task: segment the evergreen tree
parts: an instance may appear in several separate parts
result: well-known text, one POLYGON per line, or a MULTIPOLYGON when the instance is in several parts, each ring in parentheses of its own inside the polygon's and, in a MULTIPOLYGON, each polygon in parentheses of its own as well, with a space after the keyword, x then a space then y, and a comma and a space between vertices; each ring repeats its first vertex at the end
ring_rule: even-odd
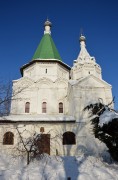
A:
MULTIPOLYGON (((108 148, 108 151, 113 159, 116 161, 118 161, 118 115, 116 115, 114 119, 113 117, 109 122, 105 123, 101 126, 100 123, 100 118, 107 109, 107 112, 112 112, 113 114, 113 110, 111 108, 110 109, 108 104, 107 106, 101 103, 97 103, 95 104, 91 104, 84 108, 84 110, 89 110, 90 112, 91 122, 93 126, 93 132, 95 136, 95 138, 98 138, 101 142, 105 143, 108 148)), ((115 115, 115 110, 114 113, 115 115)))

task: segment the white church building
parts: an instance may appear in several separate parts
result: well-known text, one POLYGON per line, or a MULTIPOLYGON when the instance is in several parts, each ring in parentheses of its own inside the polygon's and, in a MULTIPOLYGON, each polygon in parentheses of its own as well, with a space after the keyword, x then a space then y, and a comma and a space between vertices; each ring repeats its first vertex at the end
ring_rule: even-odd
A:
POLYGON ((84 107, 90 103, 99 101, 100 99, 105 105, 112 101, 112 86, 102 79, 101 67, 96 62, 95 58, 89 54, 86 48, 86 39, 82 34, 80 37, 80 51, 77 59, 73 61, 73 66, 71 67, 63 62, 60 56, 51 36, 51 23, 48 19, 44 25, 45 29, 44 34, 31 61, 24 65, 20 69, 22 77, 17 80, 13 80, 13 96, 11 104, 11 110, 9 116, 1 117, 0 120, 0 149, 12 153, 16 152, 18 142, 20 141, 19 135, 16 129, 18 128, 21 134, 26 138, 35 133, 41 134, 42 140, 40 146, 42 153, 47 153, 51 155, 78 155, 79 151, 84 151, 88 148, 89 151, 94 151, 98 144, 93 143, 93 136, 90 124, 90 120, 86 113, 83 111, 84 107), (89 136, 90 136, 91 141, 87 141, 89 136))

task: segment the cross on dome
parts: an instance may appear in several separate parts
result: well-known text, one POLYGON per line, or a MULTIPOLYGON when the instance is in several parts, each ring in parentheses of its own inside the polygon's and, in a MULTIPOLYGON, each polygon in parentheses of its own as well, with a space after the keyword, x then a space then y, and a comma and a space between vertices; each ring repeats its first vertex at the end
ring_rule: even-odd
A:
POLYGON ((44 24, 45 29, 44 34, 51 34, 51 30, 52 24, 48 19, 48 17, 44 24))
POLYGON ((86 48, 86 37, 82 34, 81 34, 79 39, 80 43, 80 49, 81 47, 80 52, 78 56, 77 61, 77 62, 84 63, 85 62, 89 62, 87 61, 91 62, 95 62, 93 61, 94 59, 95 58, 91 57, 86 48))

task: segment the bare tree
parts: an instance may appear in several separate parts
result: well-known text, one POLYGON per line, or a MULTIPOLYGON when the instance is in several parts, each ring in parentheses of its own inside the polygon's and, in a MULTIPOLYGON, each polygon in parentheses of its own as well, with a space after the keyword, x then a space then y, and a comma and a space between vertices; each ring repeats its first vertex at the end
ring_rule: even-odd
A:
POLYGON ((10 110, 11 101, 12 93, 12 84, 9 80, 9 82, 2 82, 1 80, 0 85, 0 116, 7 115, 9 114, 10 110))
POLYGON ((39 142, 41 138, 41 134, 37 134, 36 132, 32 133, 30 131, 26 130, 25 130, 22 132, 21 133, 18 127, 16 127, 16 129, 18 133, 20 139, 18 143, 18 148, 17 146, 18 151, 23 152, 27 154, 27 166, 30 162, 32 156, 32 158, 36 157, 36 155, 40 155, 40 151, 39 149, 38 142, 39 142), (29 137, 23 136, 24 131, 25 132, 29 134, 31 135, 29 137))
POLYGON ((21 93, 30 86, 26 85, 22 86, 19 86, 13 90, 12 89, 12 82, 10 81, 5 82, 1 81, 0 82, 0 117, 3 116, 9 115, 11 106, 11 101, 18 99, 22 99, 17 96, 17 95, 21 93))

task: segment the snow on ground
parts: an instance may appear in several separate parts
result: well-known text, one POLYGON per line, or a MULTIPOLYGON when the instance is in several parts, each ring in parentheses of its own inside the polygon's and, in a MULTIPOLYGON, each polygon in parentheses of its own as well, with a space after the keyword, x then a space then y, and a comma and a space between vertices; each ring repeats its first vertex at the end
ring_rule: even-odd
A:
POLYGON ((0 157, 0 180, 67 180, 67 177, 69 177, 73 180, 118 180, 118 171, 117 173, 118 168, 118 164, 112 163, 113 164, 104 163, 102 159, 91 156, 86 156, 82 154, 77 157, 68 157, 50 156, 46 156, 41 159, 38 159, 33 161, 27 166, 24 158, 17 157, 17 158, 1 154, 0 157))

